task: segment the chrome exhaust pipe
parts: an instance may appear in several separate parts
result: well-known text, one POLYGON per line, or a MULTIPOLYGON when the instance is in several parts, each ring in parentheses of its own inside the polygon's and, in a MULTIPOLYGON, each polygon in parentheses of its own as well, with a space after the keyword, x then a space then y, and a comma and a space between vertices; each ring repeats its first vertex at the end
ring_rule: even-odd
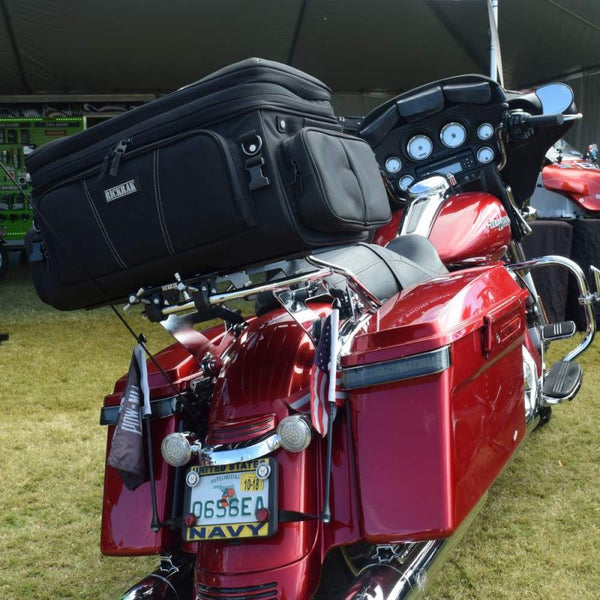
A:
POLYGON ((445 539, 406 544, 410 549, 402 555, 401 561, 390 561, 385 563, 373 564, 361 570, 351 587, 346 593, 343 600, 416 600, 423 595, 430 580, 463 536, 482 507, 488 494, 486 494, 451 536, 445 539))
POLYGON ((193 594, 193 569, 195 561, 195 557, 191 555, 181 555, 176 558, 170 556, 162 556, 160 566, 154 571, 141 580, 132 587, 122 596, 120 600, 189 600, 193 594))
POLYGON ((420 597, 424 591, 430 575, 428 571, 441 557, 442 550, 449 539, 415 544, 414 554, 405 565, 398 566, 390 564, 381 564, 368 567, 358 578, 345 596, 343 600, 414 600, 420 597))

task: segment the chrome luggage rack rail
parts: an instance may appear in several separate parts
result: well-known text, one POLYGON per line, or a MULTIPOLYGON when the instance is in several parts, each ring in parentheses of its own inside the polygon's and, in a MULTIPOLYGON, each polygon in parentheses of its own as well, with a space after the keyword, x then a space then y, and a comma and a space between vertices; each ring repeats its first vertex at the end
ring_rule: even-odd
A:
MULTIPOLYGON (((560 266, 568 269, 575 278, 580 293, 579 301, 584 311, 586 323, 586 330, 584 340, 565 356, 562 360, 570 362, 586 350, 593 341, 596 330, 596 323, 593 304, 600 301, 600 270, 593 266, 590 267, 597 292, 592 293, 582 269, 577 263, 565 257, 554 255, 549 255, 539 258, 508 264, 507 268, 513 272, 527 271, 531 269, 552 266, 560 266)), ((525 277, 520 277, 534 298, 538 297, 529 286, 525 277)))
POLYGON ((340 275, 345 279, 349 288, 369 312, 375 312, 383 303, 348 269, 322 260, 312 255, 305 258, 304 272, 296 273, 265 283, 253 284, 249 275, 274 270, 282 270, 281 265, 289 267, 292 263, 286 261, 265 265, 257 269, 237 272, 221 276, 196 277, 185 281, 178 274, 174 274, 174 282, 160 287, 146 289, 142 288, 135 294, 130 296, 127 304, 122 307, 126 311, 136 304, 144 304, 160 317, 151 320, 166 319, 171 316, 192 311, 200 311, 222 305, 228 302, 254 296, 271 291, 287 310, 282 293, 296 286, 309 287, 317 282, 321 285, 311 288, 311 294, 320 289, 321 293, 329 291, 329 284, 326 280, 333 275, 340 275), (217 292, 217 283, 229 282, 232 289, 222 292, 217 292), (165 301, 167 294, 175 294, 176 300, 171 296, 170 302, 165 301), (306 267, 315 269, 306 272, 306 267))
MULTIPOLYGON (((266 292, 276 292, 301 283, 309 283, 323 279, 334 274, 332 269, 324 269, 286 278, 269 283, 245 287, 228 292, 211 294, 211 290, 199 288, 203 291, 208 292, 207 301, 210 306, 217 306, 227 302, 244 298, 266 292)), ((162 312, 166 316, 195 309, 196 305, 194 301, 189 301, 182 304, 163 308, 162 312)))

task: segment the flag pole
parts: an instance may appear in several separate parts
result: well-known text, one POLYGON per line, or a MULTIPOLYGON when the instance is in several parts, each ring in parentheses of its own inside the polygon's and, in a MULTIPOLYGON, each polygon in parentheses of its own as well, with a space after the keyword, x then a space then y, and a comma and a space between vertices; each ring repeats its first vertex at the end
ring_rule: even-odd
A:
POLYGON ((140 372, 140 385, 143 398, 143 418, 146 434, 146 441, 148 468, 150 487, 152 514, 151 528, 154 532, 158 532, 162 525, 158 517, 156 486, 154 470, 151 413, 150 395, 145 350, 144 346, 147 340, 143 334, 138 335, 138 345, 134 351, 137 355, 140 372))
POLYGON ((146 432, 147 448, 148 467, 150 483, 150 487, 152 511, 151 529, 155 532, 159 531, 162 526, 158 517, 156 488, 153 464, 153 452, 151 426, 151 415, 145 415, 144 420, 146 432))
POLYGON ((336 299, 330 318, 330 331, 331 338, 329 371, 328 394, 328 406, 329 414, 327 436, 327 442, 326 461, 324 485, 324 501, 323 510, 321 515, 323 522, 329 523, 331 519, 330 500, 330 486, 332 463, 333 421, 335 416, 336 406, 336 384, 338 343, 339 313, 338 302, 336 299))

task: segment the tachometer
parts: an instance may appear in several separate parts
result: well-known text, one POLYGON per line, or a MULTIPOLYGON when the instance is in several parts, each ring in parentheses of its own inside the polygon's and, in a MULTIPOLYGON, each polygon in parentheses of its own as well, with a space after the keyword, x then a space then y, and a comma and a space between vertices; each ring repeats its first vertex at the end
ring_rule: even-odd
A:
POLYGON ((414 177, 410 175, 406 175, 401 178, 400 179, 398 183, 399 189, 402 191, 406 191, 414 181, 414 177))
POLYGON ((385 161, 385 168, 388 173, 394 174, 400 171, 402 167, 402 162, 398 157, 392 156, 385 161))
POLYGON ((440 132, 440 137, 442 144, 448 148, 456 148, 462 145, 466 141, 467 135, 466 128, 461 124, 457 122, 450 122, 443 126, 440 132))
POLYGON ((477 155, 477 160, 483 164, 487 164, 491 162, 495 157, 495 153, 493 149, 487 146, 483 146, 478 150, 477 155))
POLYGON ((407 145, 407 151, 410 157, 415 160, 423 160, 427 158, 431 155, 433 148, 433 142, 427 135, 417 135, 410 139, 407 145))
POLYGON ((482 123, 477 130, 477 134, 480 140, 487 140, 491 138, 494 134, 494 130, 493 126, 489 123, 482 123))

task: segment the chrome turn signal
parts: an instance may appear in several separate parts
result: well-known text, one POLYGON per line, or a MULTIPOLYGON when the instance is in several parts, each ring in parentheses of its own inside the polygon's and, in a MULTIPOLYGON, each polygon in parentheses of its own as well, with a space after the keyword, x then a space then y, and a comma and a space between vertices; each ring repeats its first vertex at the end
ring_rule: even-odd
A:
POLYGON ((277 430, 281 442, 281 446, 287 451, 296 453, 305 450, 311 442, 312 432, 310 425, 305 417, 298 415, 294 415, 284 418, 279 424, 277 430))
POLYGON ((169 464, 176 467, 182 466, 186 464, 190 461, 192 454, 192 447, 185 433, 173 433, 166 436, 162 442, 161 447, 161 453, 165 461, 169 464))

